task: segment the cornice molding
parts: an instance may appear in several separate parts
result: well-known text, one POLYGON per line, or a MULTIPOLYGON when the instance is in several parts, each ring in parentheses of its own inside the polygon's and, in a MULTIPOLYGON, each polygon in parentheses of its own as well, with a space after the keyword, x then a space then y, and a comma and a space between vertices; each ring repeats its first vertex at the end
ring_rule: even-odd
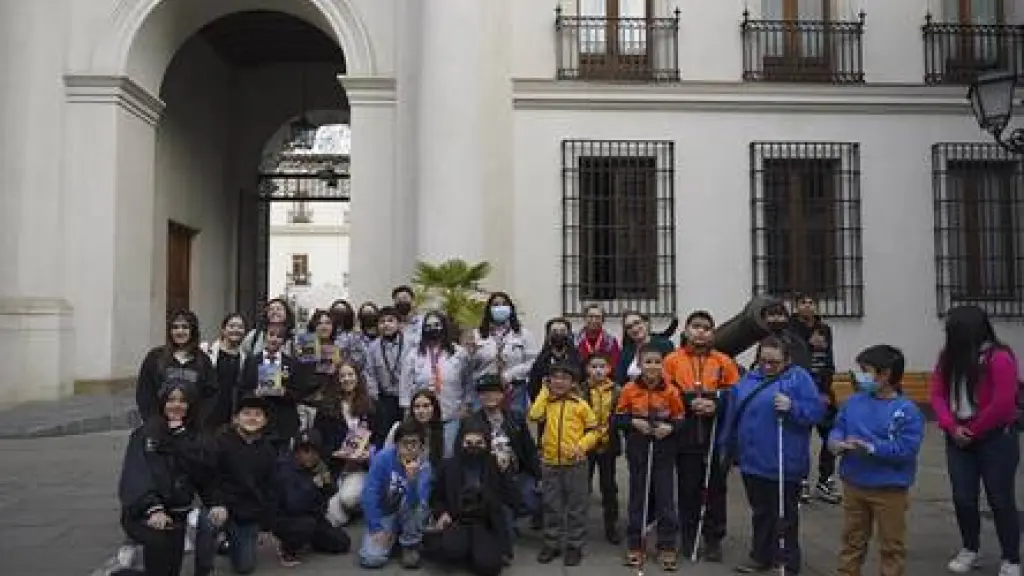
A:
POLYGON ((159 121, 165 108, 164 102, 126 76, 108 75, 65 75, 64 80, 66 91, 67 103, 108 104, 116 105, 154 127, 159 121))
POLYGON ((957 86, 929 86, 902 84, 826 85, 691 81, 662 85, 639 85, 594 83, 523 78, 513 80, 513 100, 515 109, 552 110, 632 110, 671 111, 881 114, 890 113, 962 115, 970 114, 965 88, 957 86))
POLYGON ((344 89, 349 103, 353 106, 367 106, 390 107, 396 105, 397 95, 397 82, 395 78, 375 76, 351 76, 342 74, 338 76, 338 80, 344 89))

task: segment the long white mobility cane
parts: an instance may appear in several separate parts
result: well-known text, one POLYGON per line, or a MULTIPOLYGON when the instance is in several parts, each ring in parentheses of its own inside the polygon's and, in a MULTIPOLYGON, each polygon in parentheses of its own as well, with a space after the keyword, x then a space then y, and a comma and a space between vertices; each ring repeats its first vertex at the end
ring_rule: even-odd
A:
POLYGON ((652 435, 649 440, 647 459, 645 482, 644 499, 640 539, 640 561, 637 567, 637 576, 643 576, 647 552, 647 535, 649 531, 648 523, 649 517, 650 494, 651 490, 654 453, 654 438, 652 435))
POLYGON ((698 555, 698 547, 708 507, 710 483, 715 449, 718 417, 717 413, 712 422, 710 434, 710 443, 707 454, 707 462, 704 475, 701 506, 691 554, 691 562, 696 562, 698 555))
POLYGON ((778 537, 778 548, 777 555, 778 571, 780 576, 785 576, 786 571, 785 566, 785 528, 784 483, 783 460, 783 418, 780 414, 777 418, 777 438, 778 492, 777 496, 778 502, 778 512, 776 528, 778 537))

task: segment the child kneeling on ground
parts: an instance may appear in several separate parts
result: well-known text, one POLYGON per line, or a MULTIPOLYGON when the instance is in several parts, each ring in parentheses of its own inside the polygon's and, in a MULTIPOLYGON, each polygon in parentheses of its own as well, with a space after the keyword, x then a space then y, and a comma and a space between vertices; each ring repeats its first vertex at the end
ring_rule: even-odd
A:
POLYGON ((840 576, 860 576, 873 528, 877 522, 881 573, 887 576, 905 575, 907 524, 909 490, 915 479, 918 455, 923 439, 924 419, 916 404, 901 394, 900 383, 903 375, 905 360, 900 350, 888 345, 875 345, 861 352, 856 359, 859 369, 855 374, 856 393, 841 407, 829 437, 829 447, 840 459, 839 473, 843 486, 844 524, 838 572, 840 576))
POLYGON ((317 430, 306 430, 295 439, 293 455, 283 457, 280 463, 278 474, 281 492, 279 515, 275 522, 274 533, 280 542, 280 556, 282 565, 289 567, 299 565, 298 552, 308 545, 316 552, 331 554, 347 554, 351 545, 349 536, 342 527, 333 527, 325 516, 328 500, 334 491, 331 472, 320 456, 322 441, 317 430))
POLYGON ((496 456, 490 452, 490 429, 485 423, 472 419, 462 421, 453 457, 444 461, 436 476, 436 482, 431 494, 432 508, 437 519, 436 529, 441 532, 435 535, 437 556, 443 561, 457 566, 464 565, 476 576, 496 576, 509 558, 506 554, 511 548, 511 535, 505 512, 505 505, 516 507, 520 498, 512 477, 502 472, 496 456))
POLYGON ((425 439, 421 427, 413 421, 405 420, 396 427, 393 445, 385 448, 372 459, 363 492, 363 505, 366 527, 359 553, 359 564, 366 568, 380 568, 386 564, 396 541, 400 547, 402 566, 408 569, 418 568, 420 564, 420 550, 424 528, 429 511, 428 507, 432 471, 424 453, 425 439))

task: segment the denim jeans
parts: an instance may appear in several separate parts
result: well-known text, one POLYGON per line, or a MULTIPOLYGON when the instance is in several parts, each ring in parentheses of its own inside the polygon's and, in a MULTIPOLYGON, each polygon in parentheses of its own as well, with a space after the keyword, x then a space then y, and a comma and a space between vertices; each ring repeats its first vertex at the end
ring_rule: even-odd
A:
POLYGON ((520 473, 514 476, 512 481, 519 491, 522 505, 522 509, 516 510, 509 506, 505 506, 505 513, 510 542, 516 534, 516 527, 517 519, 525 515, 532 516, 536 514, 540 511, 541 501, 540 495, 537 489, 538 485, 536 479, 526 474, 520 473))
POLYGON ((1020 562, 1020 521, 1016 504, 1015 485, 1017 469, 1020 457, 1018 433, 1015 429, 1006 428, 994 431, 962 448, 953 443, 947 435, 946 444, 947 463, 955 512, 964 548, 975 552, 979 550, 981 519, 979 510, 980 486, 983 485, 992 514, 1004 561, 1016 564, 1020 562))
POLYGON ((233 571, 238 574, 250 574, 255 571, 257 562, 258 538, 261 530, 257 523, 237 523, 229 520, 225 527, 225 533, 230 544, 229 557, 233 571))
POLYGON ((388 535, 386 541, 382 543, 374 540, 370 531, 365 530, 358 554, 360 565, 365 568, 379 568, 386 565, 397 536, 397 544, 403 548, 412 547, 419 547, 422 541, 423 531, 429 511, 425 505, 410 506, 407 502, 403 501, 397 513, 381 518, 382 531, 388 535))
POLYGON ((458 418, 454 418, 443 423, 443 438, 444 458, 446 459, 451 458, 454 453, 454 446, 460 427, 460 421, 458 418))

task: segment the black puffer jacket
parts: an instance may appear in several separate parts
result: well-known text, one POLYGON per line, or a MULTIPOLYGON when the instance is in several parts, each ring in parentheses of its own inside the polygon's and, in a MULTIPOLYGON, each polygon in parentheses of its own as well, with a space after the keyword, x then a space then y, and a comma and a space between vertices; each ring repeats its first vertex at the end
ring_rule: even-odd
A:
POLYGON ((193 433, 184 427, 174 432, 169 431, 161 420, 155 419, 131 433, 126 451, 119 486, 119 494, 124 520, 144 520, 153 511, 161 509, 167 513, 183 513, 190 509, 197 495, 203 492, 203 500, 210 504, 211 493, 203 491, 202 487, 209 486, 212 455, 193 433))
POLYGON ((215 477, 213 494, 217 504, 225 506, 228 510, 231 518, 241 523, 258 522, 264 530, 272 530, 275 517, 278 513, 280 484, 278 480, 277 465, 278 451, 268 438, 262 435, 251 439, 243 438, 237 430, 232 429, 223 433, 217 440, 215 477))

